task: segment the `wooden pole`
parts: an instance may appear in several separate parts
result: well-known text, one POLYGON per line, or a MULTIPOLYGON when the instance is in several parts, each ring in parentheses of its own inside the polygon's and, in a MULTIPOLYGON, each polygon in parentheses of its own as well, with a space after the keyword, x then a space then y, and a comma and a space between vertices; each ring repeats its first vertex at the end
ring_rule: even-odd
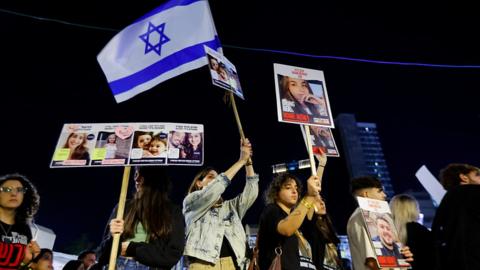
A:
POLYGON ((245 138, 245 137, 242 126, 239 115, 236 105, 235 100, 234 94, 231 91, 230 93, 230 98, 234 113, 238 129, 242 140, 246 139, 245 138))
MULTIPOLYGON (((124 171, 122 183, 120 196, 117 210, 117 214, 116 218, 119 219, 123 219, 128 188, 128 184, 130 173, 131 168, 130 166, 126 166, 125 168, 124 166, 124 171)), ((113 240, 112 244, 108 270, 115 270, 116 266, 116 262, 119 244, 120 242, 120 234, 114 234, 113 236, 113 240)))
MULTIPOLYGON (((242 141, 242 142, 245 141, 245 137, 242 126, 238 111, 236 106, 235 99, 233 92, 230 92, 230 98, 234 113, 237 125, 242 141)), ((252 161, 252 159, 250 157, 248 161, 250 164, 252 161)))
POLYGON ((311 168, 312 174, 313 176, 317 176, 317 172, 316 168, 315 163, 312 146, 311 136, 310 133, 310 129, 308 125, 304 125, 305 132, 307 144, 308 151, 311 168))

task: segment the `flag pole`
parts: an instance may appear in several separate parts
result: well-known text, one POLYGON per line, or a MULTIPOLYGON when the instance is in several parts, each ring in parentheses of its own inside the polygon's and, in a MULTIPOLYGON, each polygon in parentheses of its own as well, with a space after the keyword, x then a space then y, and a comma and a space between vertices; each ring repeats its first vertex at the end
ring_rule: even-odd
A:
MULTIPOLYGON (((128 182, 130 174, 131 167, 127 165, 124 169, 123 177, 120 196, 118 206, 116 218, 119 219, 123 219, 124 212, 125 208, 126 199, 128 188, 128 182)), ((114 234, 111 249, 109 264, 108 270, 115 270, 116 266, 116 262, 119 244, 120 242, 120 235, 122 234, 114 234)))
POLYGON ((317 176, 317 171, 315 166, 315 162, 313 153, 312 144, 311 140, 310 129, 308 125, 304 125, 306 137, 308 151, 310 163, 310 165, 312 173, 313 176, 317 176))

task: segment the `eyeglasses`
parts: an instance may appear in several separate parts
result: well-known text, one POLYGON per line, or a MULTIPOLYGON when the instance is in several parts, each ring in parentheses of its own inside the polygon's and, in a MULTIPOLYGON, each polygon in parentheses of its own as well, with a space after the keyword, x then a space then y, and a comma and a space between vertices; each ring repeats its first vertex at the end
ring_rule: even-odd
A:
POLYGON ((21 193, 25 194, 26 193, 28 189, 24 187, 15 187, 17 188, 9 187, 0 187, 0 192, 11 193, 15 190, 17 193, 21 193))

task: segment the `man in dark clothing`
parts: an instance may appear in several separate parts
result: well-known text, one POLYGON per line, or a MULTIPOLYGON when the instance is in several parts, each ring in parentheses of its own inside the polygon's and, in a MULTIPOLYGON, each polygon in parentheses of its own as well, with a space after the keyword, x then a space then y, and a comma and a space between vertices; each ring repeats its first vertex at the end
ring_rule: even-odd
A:
POLYGON ((433 222, 432 229, 435 245, 435 250, 437 257, 437 269, 442 270, 446 269, 469 270, 480 269, 480 209, 479 205, 480 199, 480 172, 479 168, 465 164, 450 164, 440 172, 441 182, 448 191, 444 197, 437 211, 433 222))

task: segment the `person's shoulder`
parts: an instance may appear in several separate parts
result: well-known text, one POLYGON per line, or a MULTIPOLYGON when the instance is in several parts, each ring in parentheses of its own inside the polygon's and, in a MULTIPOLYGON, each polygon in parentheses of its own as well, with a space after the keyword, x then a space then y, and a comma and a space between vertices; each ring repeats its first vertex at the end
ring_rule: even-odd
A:
POLYGON ((280 212, 278 211, 282 209, 279 207, 274 203, 270 203, 269 205, 268 203, 262 211, 262 216, 267 216, 278 213, 280 212))
POLYGON ((415 222, 409 222, 405 225, 407 226, 407 230, 411 229, 425 231, 429 231, 426 227, 419 223, 415 222))

